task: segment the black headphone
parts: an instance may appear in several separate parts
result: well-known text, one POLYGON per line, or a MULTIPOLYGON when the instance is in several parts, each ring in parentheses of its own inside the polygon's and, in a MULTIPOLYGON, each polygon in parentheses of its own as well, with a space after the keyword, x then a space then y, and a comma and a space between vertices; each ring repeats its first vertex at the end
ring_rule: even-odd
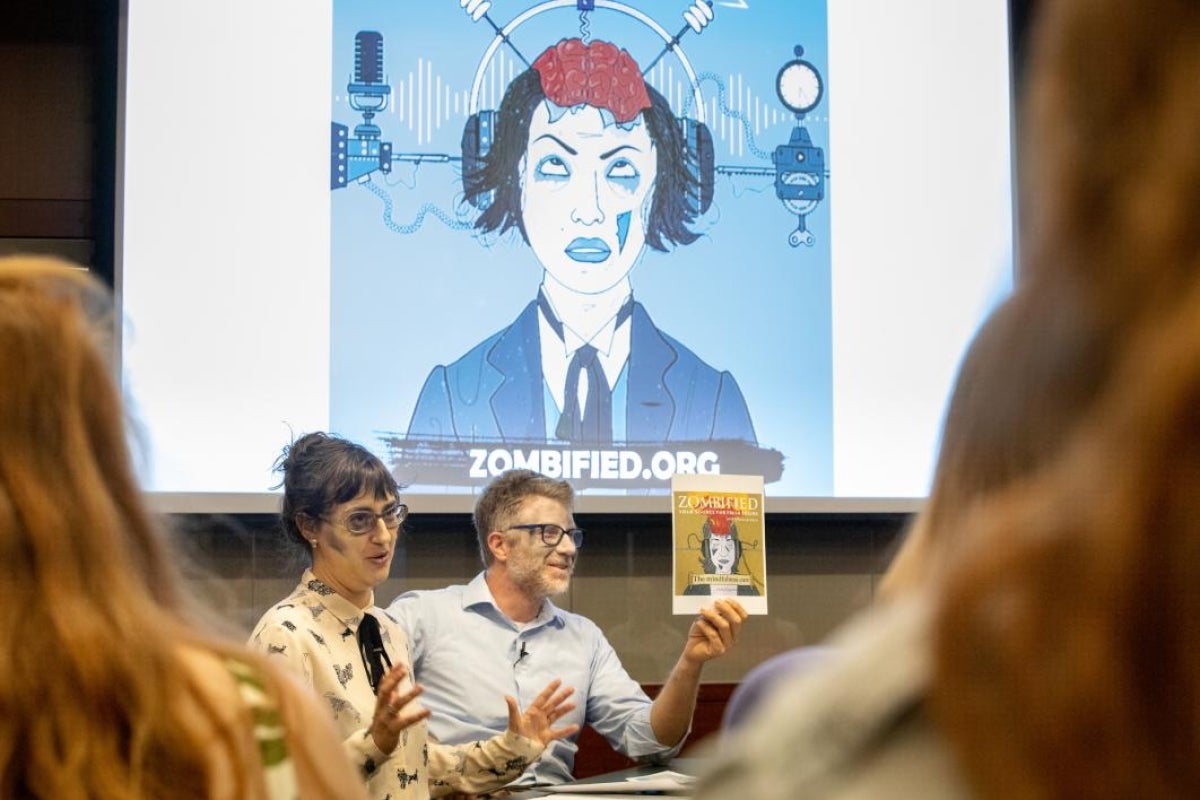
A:
MULTIPOLYGON (((710 208, 713 199, 715 178, 715 158, 711 132, 705 122, 685 117, 675 117, 684 143, 683 159, 692 180, 689 184, 686 201, 693 215, 700 216, 710 208)), ((498 112, 493 109, 471 110, 464 128, 461 141, 463 177, 474 174, 483 168, 485 160, 494 142, 498 112)), ((471 199, 471 204, 482 211, 491 205, 492 197, 489 191, 471 199)), ((491 57, 490 53, 477 69, 477 83, 491 57)), ((698 83, 689 76, 693 91, 699 101, 700 95, 698 83)), ((473 88, 471 102, 474 107, 477 95, 473 88)), ((703 104, 698 101, 698 108, 703 112, 703 104)))
MULTIPOLYGON (((461 140, 462 156, 462 174, 465 182, 466 176, 477 173, 484 167, 485 159, 493 145, 497 110, 486 109, 470 114, 465 124, 461 140)), ((471 204, 482 211, 491 205, 492 191, 470 197, 471 204)))
POLYGON ((687 200, 692 211, 697 216, 704 214, 710 207, 713 199, 715 175, 715 159, 711 131, 705 123, 685 116, 676 118, 684 137, 685 163, 693 181, 689 190, 687 200))

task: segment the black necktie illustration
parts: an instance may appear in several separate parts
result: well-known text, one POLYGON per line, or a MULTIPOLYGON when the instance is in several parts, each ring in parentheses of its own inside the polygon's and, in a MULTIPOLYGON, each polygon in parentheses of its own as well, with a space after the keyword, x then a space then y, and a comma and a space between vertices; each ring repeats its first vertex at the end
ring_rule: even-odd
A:
MULTIPOLYGON (((563 410, 555 434, 558 439, 574 443, 607 444, 612 443, 612 392, 595 347, 585 343, 576 350, 568 366, 565 388, 563 410), (587 391, 584 403, 580 403, 580 374, 587 374, 587 391)), ((560 339, 565 341, 563 324, 554 313, 544 293, 539 292, 538 303, 544 317, 560 339)), ((629 296, 617 312, 613 328, 618 328, 632 315, 633 301, 629 296)))
POLYGON ((565 391, 563 412, 556 431, 557 438, 572 442, 608 444, 612 442, 612 422, 611 391, 594 347, 586 344, 577 349, 568 367, 565 391), (587 394, 581 410, 580 397, 580 373, 587 374, 587 394))

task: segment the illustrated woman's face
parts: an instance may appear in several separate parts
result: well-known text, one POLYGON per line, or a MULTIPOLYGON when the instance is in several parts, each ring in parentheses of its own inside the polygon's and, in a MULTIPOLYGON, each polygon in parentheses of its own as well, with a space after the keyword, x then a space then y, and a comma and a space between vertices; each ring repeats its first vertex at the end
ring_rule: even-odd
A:
POLYGON ((713 536, 710 541, 710 558, 715 566, 716 574, 731 574, 735 565, 736 557, 736 544, 731 536, 713 536))
POLYGON ((643 250, 657 168, 655 148, 640 116, 629 131, 615 125, 605 126, 600 110, 587 106, 565 113, 553 122, 545 102, 535 108, 530 126, 528 147, 521 165, 522 215, 530 245, 549 278, 580 294, 597 294, 614 286, 627 276, 643 250))

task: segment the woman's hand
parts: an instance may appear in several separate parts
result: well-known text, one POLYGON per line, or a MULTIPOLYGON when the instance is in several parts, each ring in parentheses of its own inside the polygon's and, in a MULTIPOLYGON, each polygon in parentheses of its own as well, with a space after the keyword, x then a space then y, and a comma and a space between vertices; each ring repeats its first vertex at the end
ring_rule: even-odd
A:
POLYGON ((579 730, 579 725, 573 724, 558 728, 551 727, 554 722, 574 709, 576 704, 566 702, 567 698, 574 692, 574 688, 570 687, 560 690, 561 680, 555 679, 541 692, 525 712, 521 713, 516 699, 511 696, 506 696, 509 718, 508 730, 521 736, 539 741, 546 747, 552 741, 570 736, 579 730))
POLYGON ((403 664, 396 664, 387 671, 380 682, 370 732, 377 747, 386 754, 391 754, 398 744, 400 733, 407 728, 429 717, 430 711, 413 702, 423 691, 422 687, 414 683, 411 688, 403 692, 399 690, 400 684, 407 675, 407 670, 403 664))

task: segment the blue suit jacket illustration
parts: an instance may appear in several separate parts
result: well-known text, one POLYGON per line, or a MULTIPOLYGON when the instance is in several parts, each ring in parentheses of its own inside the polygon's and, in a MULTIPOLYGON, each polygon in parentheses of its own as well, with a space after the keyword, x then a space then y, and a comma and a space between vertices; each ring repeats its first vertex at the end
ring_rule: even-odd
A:
MULTIPOLYGON (((538 305, 532 301, 511 325, 489 337, 452 364, 435 367, 425 381, 410 422, 408 437, 428 436, 451 440, 543 441, 547 440, 538 323, 538 305)), ((633 303, 626 417, 626 430, 628 442, 656 442, 724 439, 758 443, 743 395, 731 373, 712 368, 684 346, 657 328, 640 303, 633 303)))

